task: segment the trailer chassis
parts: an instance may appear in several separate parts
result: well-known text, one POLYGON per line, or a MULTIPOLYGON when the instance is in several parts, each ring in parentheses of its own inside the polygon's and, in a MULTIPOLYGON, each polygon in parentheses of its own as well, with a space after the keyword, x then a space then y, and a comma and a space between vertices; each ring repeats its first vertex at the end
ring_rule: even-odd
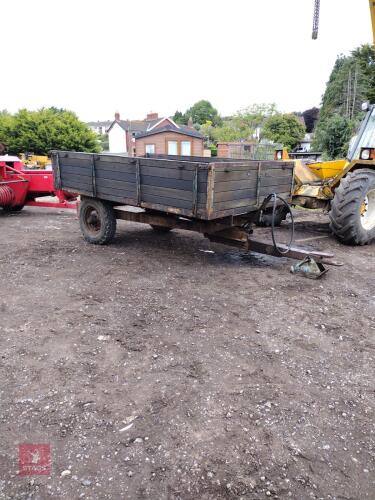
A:
MULTIPOLYGON (((164 228, 165 230, 180 229, 202 233, 210 241, 242 249, 242 250, 264 254, 276 257, 286 257, 298 260, 310 257, 320 264, 339 265, 339 263, 333 261, 334 254, 295 246, 291 246, 287 252, 282 254, 275 247, 272 243, 259 240, 253 239, 252 234, 251 224, 256 214, 249 214, 245 216, 230 216, 220 219, 220 222, 191 219, 172 214, 129 207, 114 207, 114 212, 116 219, 132 222, 148 224, 156 228, 164 228)), ((278 243, 278 248, 283 251, 287 251, 286 246, 278 243)))

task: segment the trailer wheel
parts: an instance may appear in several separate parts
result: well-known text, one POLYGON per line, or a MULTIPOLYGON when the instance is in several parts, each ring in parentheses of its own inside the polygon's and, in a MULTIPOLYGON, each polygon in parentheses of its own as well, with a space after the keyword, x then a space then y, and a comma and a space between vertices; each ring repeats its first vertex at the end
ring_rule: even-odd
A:
POLYGON ((330 226, 337 239, 343 243, 351 245, 364 245, 369 243, 375 239, 375 171, 368 169, 361 169, 348 173, 346 177, 341 180, 340 184, 336 190, 334 198, 331 204, 331 210, 329 214, 330 220, 330 226))
MULTIPOLYGON (((261 215, 259 214, 255 222, 258 227, 272 227, 272 208, 267 208, 261 215)), ((285 220, 288 212, 285 206, 281 206, 276 209, 274 225, 276 227, 280 226, 283 220, 285 220)))
POLYGON ((160 225, 150 224, 151 228, 155 231, 161 233, 166 233, 171 231, 172 229, 171 227, 159 226, 160 225))
POLYGON ((23 204, 14 206, 9 206, 3 207, 3 209, 4 211, 9 213, 14 212, 19 212, 23 209, 25 205, 23 204))
POLYGON ((95 199, 83 198, 80 203, 79 214, 80 228, 85 240, 91 244, 102 245, 110 243, 113 238, 114 238, 116 230, 116 219, 112 205, 108 203, 95 199))

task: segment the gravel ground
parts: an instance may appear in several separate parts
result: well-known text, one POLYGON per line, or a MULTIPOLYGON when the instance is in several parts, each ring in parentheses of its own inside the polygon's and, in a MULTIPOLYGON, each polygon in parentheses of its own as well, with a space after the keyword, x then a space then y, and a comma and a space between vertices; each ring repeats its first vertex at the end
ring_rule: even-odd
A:
POLYGON ((107 247, 90 246, 82 240, 74 212, 27 208, 17 215, 0 214, 0 327, 1 359, 0 414, 1 432, 0 461, 0 498, 171 499, 293 498, 350 499, 375 499, 375 246, 352 248, 339 245, 329 234, 327 216, 311 213, 297 213, 296 239, 333 252, 346 265, 331 269, 323 279, 315 281, 288 273, 291 261, 247 254, 205 241, 200 235, 179 231, 159 235, 147 226, 120 222, 115 243, 107 247), (18 475, 18 444, 43 442, 51 448, 51 471, 49 475, 18 475))

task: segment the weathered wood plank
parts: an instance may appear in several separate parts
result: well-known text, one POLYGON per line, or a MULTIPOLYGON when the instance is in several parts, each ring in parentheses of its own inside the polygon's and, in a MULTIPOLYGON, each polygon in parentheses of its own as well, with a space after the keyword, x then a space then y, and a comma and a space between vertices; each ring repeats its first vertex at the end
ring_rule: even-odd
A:
POLYGON ((257 184, 257 176, 253 177, 255 178, 250 178, 246 180, 235 181, 221 182, 216 182, 216 175, 215 178, 215 182, 214 191, 215 193, 227 191, 231 191, 232 192, 236 190, 255 188, 257 184))
MULTIPOLYGON (((193 180, 184 180, 169 178, 164 178, 152 176, 141 175, 141 183, 143 187, 143 185, 152 186, 163 187, 182 190, 192 192, 193 188, 193 180)), ((203 193, 207 193, 207 183, 205 182, 203 183, 198 181, 198 192, 203 193)))
POLYGON ((117 190, 116 190, 112 188, 101 187, 97 187, 97 196, 102 198, 103 199, 110 200, 115 199, 116 201, 125 200, 133 200, 132 203, 136 206, 137 206, 137 202, 136 197, 133 191, 117 190))
POLYGON ((64 172, 61 173, 61 178, 62 186, 66 183, 71 184, 69 185, 86 186, 92 188, 92 178, 87 176, 75 175, 71 174, 67 174, 64 172))
POLYGON ((294 166, 294 162, 283 162, 282 164, 278 161, 260 161, 262 162, 255 161, 248 161, 247 163, 243 162, 233 163, 224 163, 226 164, 215 163, 215 168, 216 172, 237 171, 235 170, 242 171, 258 169, 258 163, 261 163, 261 169, 262 171, 270 169, 280 169, 293 170, 294 166))
POLYGON ((82 159, 76 158, 61 158, 60 161, 60 168, 62 168, 66 166, 77 167, 86 167, 90 168, 92 164, 92 157, 86 157, 82 159))
POLYGON ((101 179, 115 180, 119 181, 136 183, 136 173, 135 171, 131 173, 123 171, 108 171, 97 167, 96 170, 96 177, 98 180, 101 179))
POLYGON ((184 170, 195 170, 197 164, 202 171, 208 169, 208 164, 196 161, 188 161, 168 160, 160 159, 158 160, 146 158, 140 158, 140 163, 141 167, 144 166, 154 167, 161 168, 176 168, 184 170))
MULTIPOLYGON (((257 185, 257 176, 251 177, 237 181, 217 182, 215 177, 215 192, 233 191, 243 189, 248 189, 257 185)), ((287 176, 281 177, 275 177, 272 176, 268 177, 261 177, 260 184, 262 186, 273 186, 276 188, 280 185, 285 185, 289 184, 291 187, 292 178, 287 176)))
MULTIPOLYGON (((244 180, 251 179, 257 179, 257 168, 252 170, 239 170, 241 171, 234 170, 225 172, 215 171, 215 182, 223 182, 244 180)), ((262 169, 261 172, 261 177, 291 177, 292 175, 290 169, 262 169)))
MULTIPOLYGON (((143 200, 145 194, 154 195, 152 196, 166 198, 177 200, 183 200, 188 201, 192 206, 193 200, 193 196, 191 191, 185 191, 176 189, 172 189, 155 186, 142 185, 141 190, 143 200)), ((206 197, 206 193, 198 193, 198 203, 205 203, 206 197)))
POLYGON ((260 197, 264 197, 270 194, 275 192, 276 194, 283 193, 287 193, 290 197, 291 189, 291 184, 280 184, 277 186, 261 186, 259 192, 260 197))
POLYGON ((216 192, 214 195, 214 204, 219 202, 226 201, 244 199, 256 199, 256 191, 257 193, 256 186, 248 189, 243 189, 232 191, 228 191, 216 192))
MULTIPOLYGON (((186 170, 188 169, 175 168, 161 167, 141 165, 141 174, 145 175, 178 179, 183 180, 193 180, 194 169, 186 170)), ((207 182, 207 170, 203 170, 199 169, 198 178, 200 182, 207 182)))
POLYGON ((269 177, 262 177, 260 183, 261 187, 273 187, 277 188, 280 186, 289 186, 291 189, 292 183, 292 176, 276 177, 271 176, 269 177))
POLYGON ((123 191, 132 192, 135 196, 136 190, 136 186, 135 182, 131 183, 132 182, 125 182, 114 180, 109 179, 97 178, 96 183, 97 188, 101 188, 101 187, 110 189, 114 189, 117 191, 123 191))
MULTIPOLYGON (((179 208, 183 208, 189 210, 192 214, 192 202, 187 200, 170 198, 153 195, 154 194, 142 193, 142 202, 147 202, 160 205, 179 208)), ((204 207, 199 205, 200 209, 204 207)))
MULTIPOLYGON (((256 212, 259 208, 258 204, 251 206, 216 210, 211 212, 207 218, 210 220, 218 219, 230 216, 243 215, 256 212)), ((280 193, 278 194, 286 200, 290 199, 288 193, 280 193)))
MULTIPOLYGON (((231 200, 214 203, 213 209, 215 212, 217 211, 242 207, 248 207, 249 209, 257 204, 257 200, 255 196, 253 199, 247 198, 236 200, 231 199, 231 200)), ((244 210, 245 214, 246 210, 244 210)))
POLYGON ((64 165, 60 166, 60 170, 61 174, 70 174, 86 176, 92 176, 92 166, 88 164, 86 165, 75 166, 69 165, 64 165))
POLYGON ((95 164, 97 170, 101 170, 103 172, 118 172, 127 173, 132 174, 130 173, 135 173, 136 169, 136 167, 135 163, 125 162, 115 162, 103 161, 103 159, 99 159, 101 160, 96 160, 95 164))

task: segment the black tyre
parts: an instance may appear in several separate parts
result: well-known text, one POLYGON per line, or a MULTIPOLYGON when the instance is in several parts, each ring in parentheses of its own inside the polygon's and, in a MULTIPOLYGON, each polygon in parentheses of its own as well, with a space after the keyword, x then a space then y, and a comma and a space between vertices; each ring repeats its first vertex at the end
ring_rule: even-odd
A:
POLYGON ((369 243, 375 239, 375 171, 368 169, 362 169, 348 173, 346 177, 341 180, 340 184, 336 190, 334 198, 331 204, 331 210, 329 214, 331 229, 340 242, 351 245, 364 245, 369 243))
POLYGON ((25 205, 23 204, 19 205, 18 205, 10 207, 3 207, 3 210, 6 212, 10 213, 15 212, 19 212, 23 209, 25 205))
MULTIPOLYGON (((259 214, 255 222, 258 227, 272 227, 272 208, 266 208, 261 215, 259 214)), ((274 225, 276 227, 280 226, 283 220, 285 220, 288 212, 285 206, 277 207, 276 209, 274 225)))
POLYGON ((81 201, 79 211, 79 217, 80 227, 85 240, 91 244, 102 245, 110 243, 113 238, 114 238, 116 230, 116 219, 112 205, 108 203, 95 199, 87 198, 83 198, 81 201))
POLYGON ((151 228, 155 231, 161 233, 166 233, 171 231, 172 229, 173 228, 161 226, 152 224, 150 224, 151 228))

